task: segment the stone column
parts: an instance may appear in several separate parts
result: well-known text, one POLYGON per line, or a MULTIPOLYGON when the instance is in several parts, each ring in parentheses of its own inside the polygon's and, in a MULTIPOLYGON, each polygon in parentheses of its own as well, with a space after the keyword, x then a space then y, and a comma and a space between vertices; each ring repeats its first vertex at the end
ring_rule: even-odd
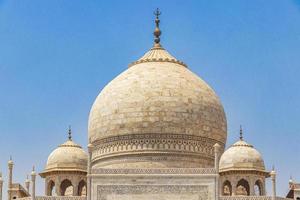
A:
POLYGON ((219 181, 219 160, 220 154, 219 156, 220 152, 220 146, 217 142, 213 147, 214 147, 214 152, 215 160, 214 164, 215 166, 216 172, 215 191, 216 199, 219 199, 220 194, 219 193, 219 184, 220 186, 219 181))
POLYGON ((266 196, 266 185, 265 180, 266 182, 265 178, 263 178, 263 182, 262 191, 262 196, 266 196))
POLYGON ((25 181, 25 186, 28 193, 30 193, 30 180, 28 178, 28 174, 27 177, 25 181))
POLYGON ((59 177, 56 177, 55 182, 55 192, 57 196, 61 196, 61 190, 60 188, 61 184, 60 186, 61 183, 59 179, 57 178, 59 177))
POLYGON ((35 191, 36 177, 36 173, 34 167, 33 168, 33 169, 31 173, 32 188, 31 198, 32 196, 31 200, 35 200, 35 194, 36 196, 35 191))
POLYGON ((253 177, 250 177, 249 181, 248 181, 250 189, 249 187, 249 195, 251 196, 255 196, 255 192, 254 189, 255 183, 253 179, 253 177))
POLYGON ((51 196, 50 193, 49 188, 48 190, 49 185, 48 187, 49 181, 49 179, 47 178, 45 178, 45 187, 44 194, 47 196, 51 196))
POLYGON ((13 166, 14 164, 11 157, 10 160, 8 162, 9 175, 8 180, 8 200, 11 200, 12 198, 12 192, 11 194, 12 190, 11 192, 12 188, 12 184, 13 170, 13 166))
POLYGON ((237 183, 237 179, 236 178, 232 178, 231 182, 232 186, 232 196, 236 196, 237 183))
POLYGON ((92 196, 91 187, 91 168, 92 154, 93 146, 90 142, 88 145, 88 164, 87 179, 87 200, 91 200, 91 194, 92 196))
POLYGON ((2 173, 0 173, 0 200, 2 200, 2 193, 3 189, 2 191, 3 187, 3 184, 2 173))
POLYGON ((273 167, 273 169, 270 173, 270 174, 272 181, 272 200, 275 200, 276 198, 276 173, 274 169, 273 167))
POLYGON ((72 181, 73 191, 73 196, 78 196, 78 192, 79 182, 78 178, 74 178, 72 181))
POLYGON ((214 151, 215 161, 215 168, 218 173, 219 173, 219 164, 220 150, 221 146, 217 143, 212 147, 214 147, 214 151))

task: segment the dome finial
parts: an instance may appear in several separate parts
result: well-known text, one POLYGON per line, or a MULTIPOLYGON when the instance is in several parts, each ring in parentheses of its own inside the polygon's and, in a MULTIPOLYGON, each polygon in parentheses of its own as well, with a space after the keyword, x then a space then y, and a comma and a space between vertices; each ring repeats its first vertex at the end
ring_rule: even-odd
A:
POLYGON ((71 141, 72 140, 72 136, 71 127, 69 124, 68 135, 68 139, 71 141))
POLYGON ((159 15, 161 15, 161 11, 160 13, 159 8, 157 8, 155 12, 154 13, 155 17, 156 16, 155 22, 156 26, 153 35, 154 33, 155 38, 154 40, 155 44, 154 42, 154 47, 158 47, 162 46, 160 44, 160 40, 161 30, 159 28, 160 19, 159 21, 159 15))
POLYGON ((242 142, 243 138, 243 132, 242 125, 240 125, 240 139, 242 142))

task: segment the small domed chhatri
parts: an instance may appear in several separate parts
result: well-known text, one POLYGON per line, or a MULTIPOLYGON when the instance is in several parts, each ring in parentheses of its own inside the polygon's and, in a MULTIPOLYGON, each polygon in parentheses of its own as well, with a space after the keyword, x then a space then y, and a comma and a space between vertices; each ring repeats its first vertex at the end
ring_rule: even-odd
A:
POLYGON ((224 152, 220 159, 219 165, 220 181, 222 183, 221 187, 221 194, 225 196, 229 196, 240 195, 245 196, 260 195, 265 195, 265 178, 269 177, 270 173, 266 171, 264 161, 261 154, 251 145, 244 141, 242 128, 240 128, 240 140, 235 143, 224 152))
POLYGON ((71 130, 69 130, 69 136, 68 140, 64 143, 60 145, 49 155, 45 169, 45 172, 49 171, 58 170, 81 170, 85 172, 87 171, 87 156, 86 152, 82 149, 82 147, 74 142, 71 137, 71 130))
POLYGON ((214 163, 213 145, 219 143, 223 152, 227 136, 227 123, 223 107, 219 99, 211 87, 195 74, 189 70, 185 64, 174 57, 165 50, 160 43, 159 20, 157 11, 155 20, 156 24, 154 46, 143 57, 129 65, 129 68, 114 79, 103 89, 96 99, 91 109, 89 119, 89 138, 94 147, 92 157, 93 168, 105 167, 114 168, 150 168, 179 167, 183 168, 190 167, 211 167, 214 163))
POLYGON ((45 179, 46 195, 51 196, 55 195, 62 196, 66 196, 70 195, 77 196, 82 196, 86 195, 86 180, 87 170, 88 156, 81 146, 75 143, 72 139, 71 129, 70 127, 68 133, 69 135, 68 140, 64 143, 60 145, 49 155, 45 169, 40 175, 41 177, 45 179))

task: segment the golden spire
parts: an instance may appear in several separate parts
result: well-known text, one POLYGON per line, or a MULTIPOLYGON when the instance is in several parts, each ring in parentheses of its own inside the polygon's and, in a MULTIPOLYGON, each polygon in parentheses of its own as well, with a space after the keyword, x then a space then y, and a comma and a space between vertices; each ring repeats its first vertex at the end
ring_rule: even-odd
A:
POLYGON ((154 42, 154 47, 161 47, 160 43, 160 39, 161 31, 159 28, 159 22, 160 24, 159 15, 161 15, 161 13, 158 8, 157 8, 155 12, 154 13, 155 17, 156 16, 155 22, 156 26, 153 34, 154 34, 155 37, 154 42))

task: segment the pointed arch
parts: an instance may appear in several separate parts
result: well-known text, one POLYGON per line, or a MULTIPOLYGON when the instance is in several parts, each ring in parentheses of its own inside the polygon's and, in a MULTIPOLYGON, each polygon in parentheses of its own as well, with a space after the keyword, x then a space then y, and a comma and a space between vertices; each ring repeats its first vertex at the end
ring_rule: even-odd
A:
POLYGON ((81 180, 78 185, 78 196, 86 196, 87 194, 87 186, 86 181, 82 180, 81 180))
POLYGON ((62 181, 60 186, 61 196, 73 196, 73 191, 74 189, 71 181, 67 179, 63 180, 65 181, 62 181))
POLYGON ((222 195, 225 196, 232 196, 232 186, 230 182, 231 181, 225 180, 227 181, 224 181, 222 188, 222 195))
POLYGON ((249 196, 250 194, 250 187, 248 181, 244 179, 240 179, 237 184, 236 187, 236 195, 239 196, 249 196))
POLYGON ((52 180, 50 180, 47 185, 47 194, 45 195, 50 196, 56 196, 55 187, 55 182, 52 180))
POLYGON ((262 196, 263 194, 263 184, 261 180, 257 180, 254 185, 254 192, 255 196, 262 196))

